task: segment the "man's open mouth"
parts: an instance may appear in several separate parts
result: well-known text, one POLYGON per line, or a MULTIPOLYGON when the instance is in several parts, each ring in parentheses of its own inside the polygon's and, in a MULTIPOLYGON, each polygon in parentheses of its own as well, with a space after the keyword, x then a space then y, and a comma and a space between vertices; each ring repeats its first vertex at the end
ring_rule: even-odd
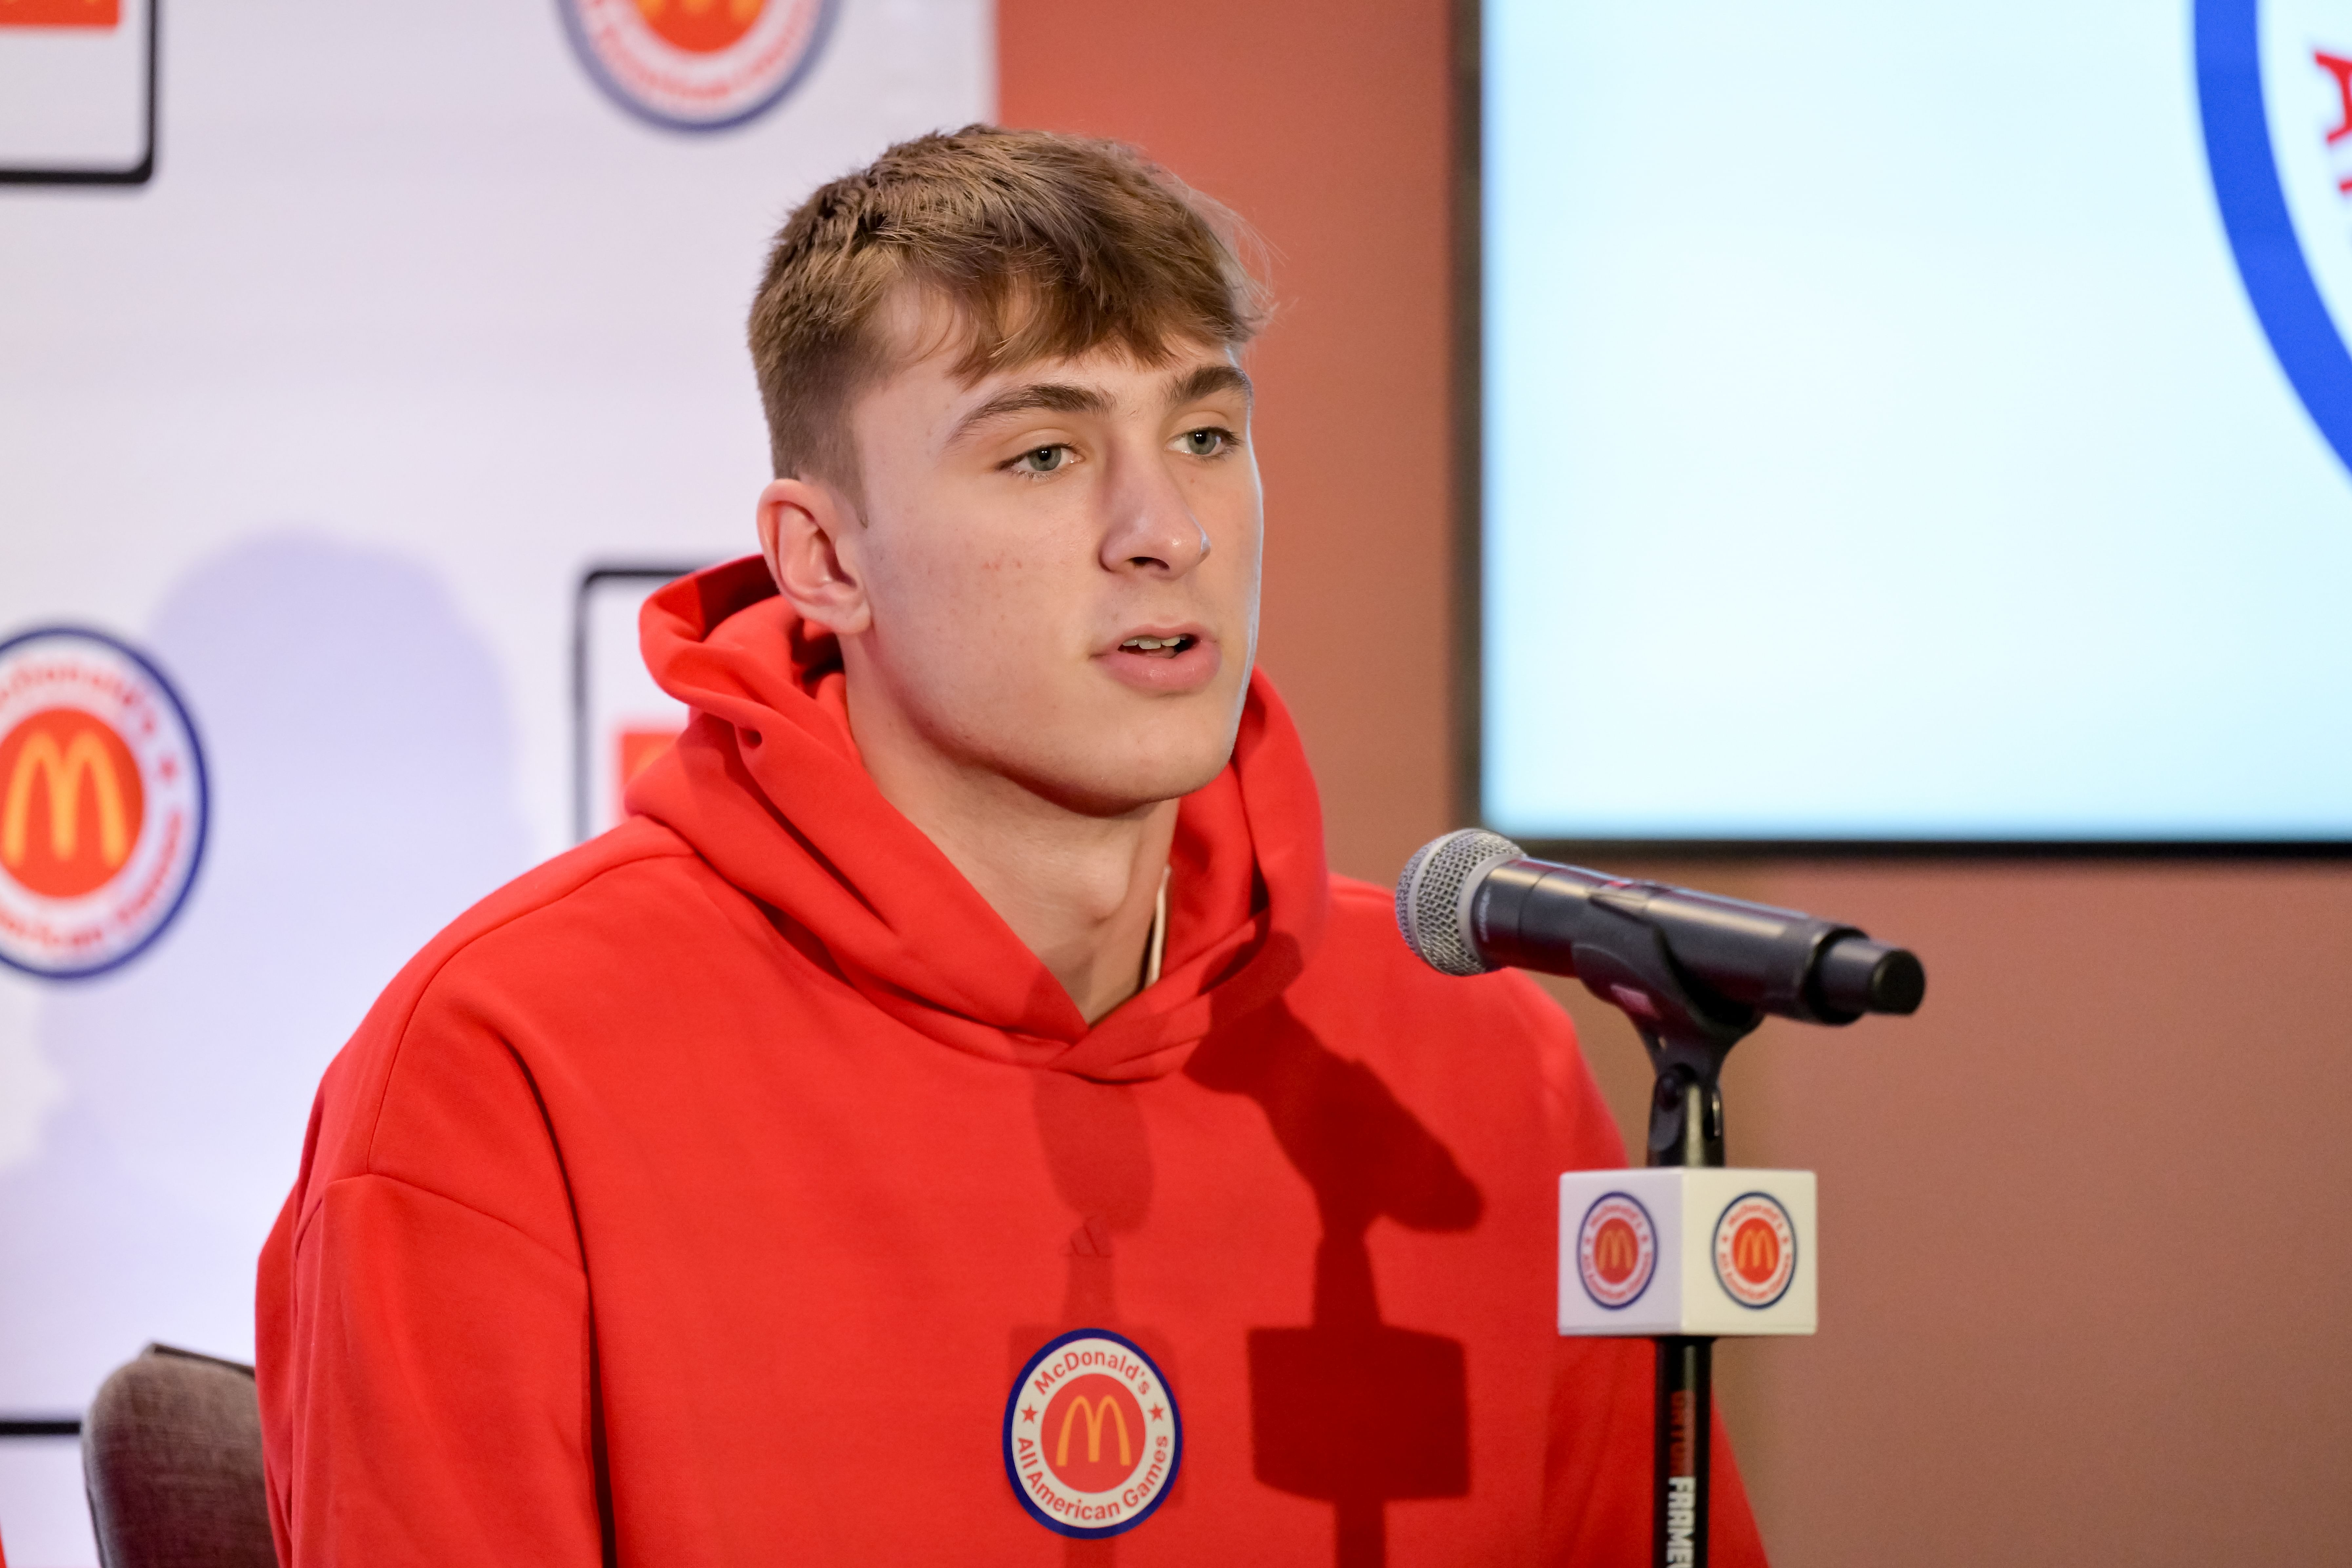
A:
POLYGON ((1139 637, 1128 638, 1119 645, 1121 650, 1137 652, 1148 656, 1173 658, 1189 649, 1198 639, 1192 635, 1184 634, 1168 637, 1139 637))

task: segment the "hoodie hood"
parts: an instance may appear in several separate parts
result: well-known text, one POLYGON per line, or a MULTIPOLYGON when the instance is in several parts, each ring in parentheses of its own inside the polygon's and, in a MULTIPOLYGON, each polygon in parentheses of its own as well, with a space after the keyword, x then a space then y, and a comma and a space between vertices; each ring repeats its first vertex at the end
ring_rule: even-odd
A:
POLYGON ((929 838, 884 798, 863 768, 848 727, 840 647, 831 634, 798 617, 777 595, 762 559, 750 556, 679 579, 648 599, 640 620, 644 658, 658 684, 695 711, 679 742, 629 785, 626 806, 677 831, 722 878, 811 934, 844 978, 884 1011, 944 1045, 999 1062, 1120 1083, 1173 1073, 1209 1032, 1275 1000, 1303 969, 1324 933, 1330 901, 1318 801, 1296 729, 1263 672, 1253 672, 1232 760, 1215 780, 1182 800, 1171 855, 1170 910, 1161 978, 1090 1027, 1056 979, 929 838))

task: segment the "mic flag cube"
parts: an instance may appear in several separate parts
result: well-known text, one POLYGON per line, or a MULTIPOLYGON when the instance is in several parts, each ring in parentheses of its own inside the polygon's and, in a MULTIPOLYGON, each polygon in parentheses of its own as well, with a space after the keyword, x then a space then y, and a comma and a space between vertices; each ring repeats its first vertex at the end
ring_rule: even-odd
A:
POLYGON ((1643 1337, 1671 1335, 1726 1337, 1811 1334, 1817 1330, 1815 1175, 1811 1172, 1670 1167, 1567 1173, 1560 1177, 1559 1331, 1563 1335, 1643 1337))

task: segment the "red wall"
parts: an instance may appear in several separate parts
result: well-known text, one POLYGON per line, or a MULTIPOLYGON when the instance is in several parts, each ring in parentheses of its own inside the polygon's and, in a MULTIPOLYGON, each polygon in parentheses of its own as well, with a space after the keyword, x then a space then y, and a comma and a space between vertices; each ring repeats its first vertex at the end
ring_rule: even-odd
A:
MULTIPOLYGON (((1621 867, 1832 914, 1917 946, 1930 964, 1930 1000, 1919 1018, 1832 1032, 1769 1026, 1736 1056, 1727 1086, 1733 1158, 1821 1171, 1822 1331, 1816 1340, 1726 1345, 1723 1397, 1774 1556, 1786 1565, 2079 1562, 2187 1564, 2259 1557, 2334 1558, 2352 1533, 2352 1354, 2336 1326, 2352 1285, 2352 870, 2326 867, 1890 864, 1621 867)), ((1460 822, 1450 791, 1451 507, 1449 254, 1450 7, 1437 0, 1134 6, 999 0, 1001 98, 1004 121, 1124 137, 1245 215, 1272 244, 1281 315, 1255 356, 1269 520, 1264 659, 1295 708, 1322 779, 1334 865, 1383 881, 1423 840, 1460 822)), ((1564 987, 1595 1066, 1630 1126, 1644 1087, 1637 1047, 1618 1016, 1564 987)))
POLYGON ((1278 316, 1249 365, 1261 392, 1255 434, 1268 500, 1262 657, 1298 718, 1322 783, 1336 865, 1361 875, 1384 876, 1448 816, 1445 714, 1451 533, 1448 288, 1446 23, 1443 6, 1207 3, 1173 6, 999 0, 1000 101, 1006 122, 1083 131, 1131 141, 1249 220, 1269 245, 1278 316))

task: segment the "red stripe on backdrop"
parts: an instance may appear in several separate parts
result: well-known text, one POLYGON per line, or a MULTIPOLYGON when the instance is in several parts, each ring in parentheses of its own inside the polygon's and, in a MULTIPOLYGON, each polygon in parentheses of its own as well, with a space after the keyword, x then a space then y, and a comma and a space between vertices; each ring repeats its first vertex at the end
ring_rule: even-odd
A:
POLYGON ((121 0, 0 0, 0 27, 16 26, 113 28, 121 26, 121 0))

